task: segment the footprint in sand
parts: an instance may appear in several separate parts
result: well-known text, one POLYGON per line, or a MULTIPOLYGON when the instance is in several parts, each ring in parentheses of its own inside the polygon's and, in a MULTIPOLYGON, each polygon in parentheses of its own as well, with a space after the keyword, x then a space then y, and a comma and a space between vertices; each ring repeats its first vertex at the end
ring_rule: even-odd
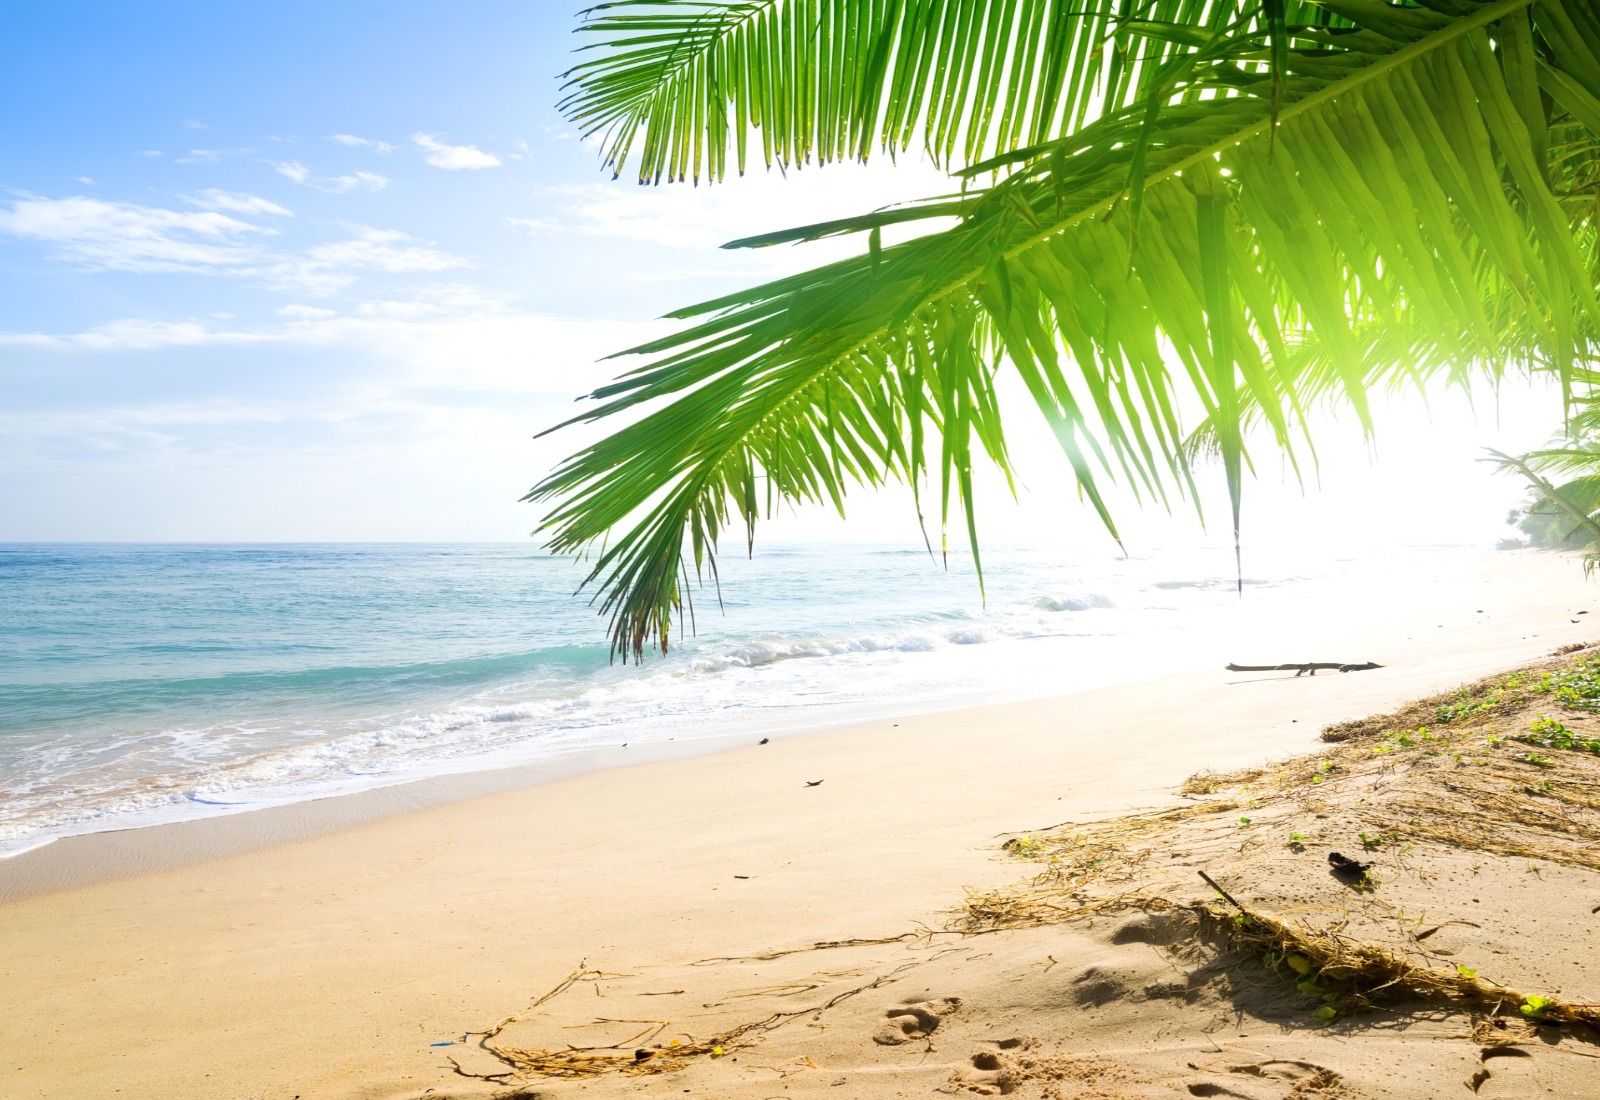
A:
POLYGON ((1466 1083, 1480 1097, 1522 1097, 1545 1091, 1536 1079, 1537 1073, 1533 1057, 1529 1050, 1507 1045, 1484 1047, 1479 1055, 1482 1065, 1466 1083))
POLYGON ((1228 1080, 1202 1080, 1186 1084, 1190 1096, 1229 1098, 1240 1100, 1312 1100, 1316 1098, 1334 1098, 1343 1096, 1340 1076, 1332 1071, 1311 1063, 1288 1060, 1271 1060, 1257 1063, 1227 1066, 1228 1080))
POLYGON ((1140 913, 1127 919, 1113 929, 1109 940, 1114 945, 1143 944, 1166 947, 1191 939, 1196 925, 1196 918, 1185 912, 1172 913, 1140 913))
POLYGON ((954 1013, 962 1003, 959 997, 947 997, 891 1007, 885 1014, 887 1021, 873 1037, 875 1042, 882 1045, 899 1045, 912 1040, 927 1038, 938 1028, 941 1018, 954 1013))
MULTIPOLYGON (((957 1075, 952 1080, 951 1084, 962 1090, 982 1095, 1007 1095, 1015 1090, 1015 1078, 1006 1071, 1005 1064, 997 1053, 985 1051, 973 1055, 970 1060, 972 1072, 957 1075)), ((1010 1040, 1011 1045, 1016 1045, 1017 1041, 1010 1040)))

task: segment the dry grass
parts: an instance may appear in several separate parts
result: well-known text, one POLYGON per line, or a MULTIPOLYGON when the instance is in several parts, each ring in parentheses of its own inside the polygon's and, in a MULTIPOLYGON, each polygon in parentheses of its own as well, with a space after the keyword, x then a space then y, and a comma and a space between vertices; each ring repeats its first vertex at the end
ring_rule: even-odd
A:
POLYGON ((1440 1005, 1551 1025, 1577 1024, 1600 1031, 1600 1004, 1568 1004, 1525 994, 1515 989, 1479 978, 1474 970, 1458 966, 1447 970, 1385 946, 1354 940, 1325 929, 1309 929, 1254 911, 1227 897, 1236 914, 1220 914, 1210 907, 1195 910, 1211 923, 1222 922, 1233 945, 1263 957, 1273 967, 1297 979, 1302 991, 1322 997, 1329 1017, 1346 1012, 1403 1004, 1440 1005))

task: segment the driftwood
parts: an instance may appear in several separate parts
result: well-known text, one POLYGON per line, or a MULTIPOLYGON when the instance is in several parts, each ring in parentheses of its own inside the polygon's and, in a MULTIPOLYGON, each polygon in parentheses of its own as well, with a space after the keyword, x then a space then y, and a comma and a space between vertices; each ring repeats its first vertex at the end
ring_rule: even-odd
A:
POLYGON ((1295 670, 1297 677, 1303 674, 1315 675, 1317 670, 1336 670, 1343 673, 1368 670, 1384 667, 1376 662, 1354 663, 1320 662, 1249 666, 1229 662, 1225 669, 1232 672, 1279 671, 1295 670))

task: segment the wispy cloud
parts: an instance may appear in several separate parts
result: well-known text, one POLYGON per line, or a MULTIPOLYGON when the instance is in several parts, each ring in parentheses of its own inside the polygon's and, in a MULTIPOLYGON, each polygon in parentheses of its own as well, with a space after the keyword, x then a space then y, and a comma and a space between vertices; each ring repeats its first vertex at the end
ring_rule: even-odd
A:
POLYGON ((244 332, 224 332, 209 328, 196 321, 169 322, 134 319, 124 319, 96 326, 83 332, 67 334, 21 333, 0 333, 0 346, 118 351, 154 349, 209 344, 240 344, 261 342, 275 338, 269 335, 244 332))
POLYGON ((228 158, 255 156, 258 150, 246 147, 233 149, 212 149, 198 148, 189 150, 186 154, 174 158, 174 163, 183 164, 213 164, 228 158))
POLYGON ((0 234, 44 242, 54 257, 87 270, 145 273, 190 273, 258 279, 270 287, 324 295, 346 289, 367 272, 402 274, 434 273, 471 267, 470 260, 438 249, 398 231, 362 226, 350 227, 350 237, 295 250, 269 246, 267 239, 277 235, 277 229, 246 217, 293 216, 290 210, 257 196, 212 189, 186 200, 202 209, 176 210, 78 196, 59 199, 27 197, 0 211, 0 234))
POLYGON ((419 132, 411 136, 412 142, 426 153, 425 159, 430 165, 449 170, 473 170, 497 167, 502 163, 500 158, 471 145, 451 145, 439 140, 438 136, 419 132))
POLYGON ((285 257, 262 271, 269 285, 277 289, 306 291, 315 294, 331 294, 344 289, 356 282, 362 272, 370 271, 391 274, 433 273, 472 267, 467 259, 417 243, 404 233, 357 226, 351 239, 320 244, 298 254, 285 257))
POLYGON ((389 178, 375 173, 361 171, 335 176, 323 177, 315 176, 307 166, 297 161, 284 162, 270 162, 278 173, 288 178, 297 184, 330 193, 340 194, 358 190, 371 191, 383 190, 391 182, 389 178))
POLYGON ((210 129, 208 124, 192 119, 186 119, 182 124, 183 128, 194 130, 203 130, 210 129))
POLYGON ((339 311, 331 309, 298 303, 292 303, 277 308, 276 313, 293 321, 314 321, 337 316, 339 311))
MULTIPOLYGON (((539 216, 506 218, 506 224, 543 237, 601 236, 677 251, 693 257, 692 264, 640 265, 626 275, 630 281, 648 282, 703 277, 767 278, 864 251, 864 235, 836 237, 797 248, 722 251, 719 246, 733 239, 865 213, 906 199, 938 194, 950 188, 949 177, 930 166, 910 161, 892 167, 840 165, 826 170, 741 178, 714 186, 693 188, 647 188, 601 183, 552 187, 539 192, 539 216)), ((928 231, 933 223, 913 225, 905 235, 928 231)))
POLYGON ((335 193, 342 193, 354 190, 378 191, 387 187, 391 181, 387 177, 374 173, 362 171, 313 181, 311 185, 335 193))
POLYGON ((276 172, 299 184, 304 184, 311 176, 311 170, 299 162, 289 161, 291 162, 272 162, 273 167, 276 172))
POLYGON ((200 192, 198 196, 181 196, 188 202, 203 209, 246 215, 260 215, 293 216, 291 210, 264 198, 246 193, 223 191, 219 189, 211 188, 200 192))
POLYGON ((228 324, 205 318, 170 320, 123 319, 78 332, 0 334, 0 345, 54 352, 90 352, 98 354, 208 346, 273 345, 359 349, 396 368, 385 368, 384 384, 399 388, 481 390, 486 389, 574 395, 598 386, 614 374, 614 365, 600 360, 608 352, 660 335, 664 325, 567 318, 523 310, 480 286, 442 281, 421 286, 405 295, 359 302, 339 310, 297 301, 277 309, 279 321, 257 326, 228 324), (529 350, 536 348, 540 369, 530 369, 529 350))
POLYGON ((364 147, 371 148, 382 154, 387 154, 398 148, 394 145, 380 140, 370 139, 347 133, 338 133, 330 136, 328 140, 338 144, 353 147, 364 147))
POLYGON ((260 262, 263 254, 252 238, 276 232, 272 228, 241 220, 217 210, 179 211, 77 196, 59 199, 30 197, 17 200, 9 209, 0 208, 0 233, 46 242, 56 257, 89 269, 140 272, 225 272, 260 262))

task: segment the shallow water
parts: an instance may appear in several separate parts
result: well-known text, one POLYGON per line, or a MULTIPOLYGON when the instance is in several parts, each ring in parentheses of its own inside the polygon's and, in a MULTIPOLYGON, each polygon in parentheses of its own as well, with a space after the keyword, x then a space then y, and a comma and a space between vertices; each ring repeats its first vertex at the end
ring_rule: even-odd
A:
MULTIPOLYGON (((789 730, 958 701, 1059 693, 1224 662, 1232 644, 1300 613, 1310 604, 1336 615, 1340 585, 1370 584, 1360 561, 1256 563, 1243 601, 1234 592, 1231 549, 1134 559, 1037 549, 990 550, 985 557, 986 605, 964 561, 945 572, 923 552, 855 546, 778 547, 722 566, 722 612, 713 588, 697 593, 698 634, 640 667, 611 664, 602 621, 574 591, 578 568, 526 545, 70 545, 0 544, 0 854, 16 853, 59 836, 233 812, 443 773, 538 761, 606 744, 687 739, 738 730, 789 730)), ((1413 551, 1407 561, 1424 569, 1449 550, 1413 551)), ((1383 573, 1390 584, 1404 581, 1392 554, 1383 573)))

